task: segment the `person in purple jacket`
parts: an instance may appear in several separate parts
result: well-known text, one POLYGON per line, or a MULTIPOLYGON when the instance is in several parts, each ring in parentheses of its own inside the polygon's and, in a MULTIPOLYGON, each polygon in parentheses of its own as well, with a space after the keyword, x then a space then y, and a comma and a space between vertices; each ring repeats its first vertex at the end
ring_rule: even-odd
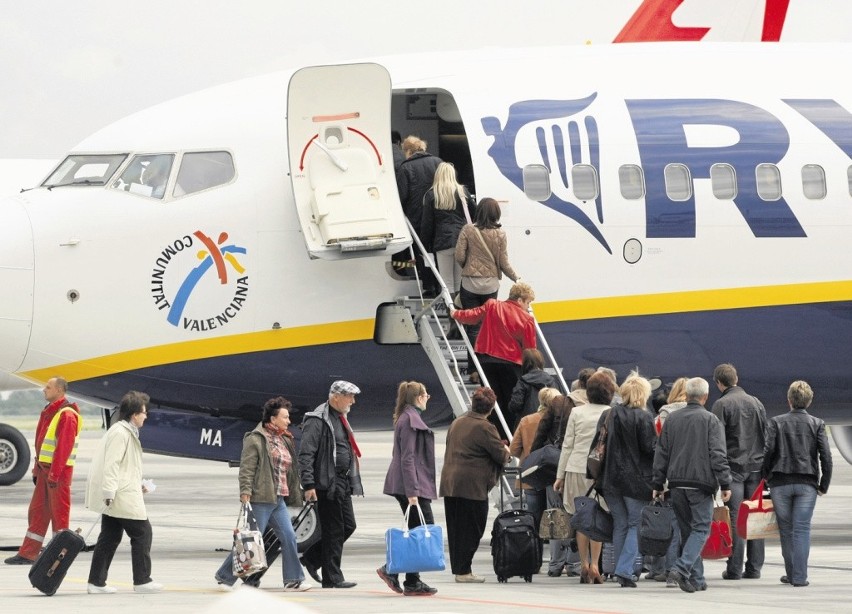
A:
MULTIPOLYGON (((422 416, 430 396, 422 383, 411 381, 399 384, 396 404, 393 415, 394 429, 394 442, 391 462, 386 477, 383 492, 394 497, 404 513, 409 506, 418 506, 427 525, 435 523, 430 502, 437 497, 434 443, 434 433, 424 422, 422 416)), ((385 565, 377 569, 377 574, 394 592, 409 596, 432 596, 438 591, 422 582, 418 573, 406 573, 404 584, 400 586, 398 575, 389 573, 385 565)), ((413 510, 409 513, 408 526, 412 528, 421 525, 420 514, 413 510)))

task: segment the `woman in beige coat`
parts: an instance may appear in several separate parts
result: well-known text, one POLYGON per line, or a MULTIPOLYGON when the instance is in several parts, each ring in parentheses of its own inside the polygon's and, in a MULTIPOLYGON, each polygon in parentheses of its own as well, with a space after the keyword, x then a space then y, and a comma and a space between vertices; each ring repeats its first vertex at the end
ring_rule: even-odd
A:
POLYGON ((86 491, 85 504, 87 508, 103 512, 100 533, 92 557, 87 590, 91 594, 108 594, 117 592, 116 588, 106 585, 109 568, 116 550, 125 531, 130 538, 134 591, 140 593, 154 593, 162 590, 163 586, 152 581, 150 552, 152 541, 152 531, 142 495, 147 491, 142 482, 142 449, 138 434, 147 417, 148 394, 132 391, 122 397, 118 412, 118 421, 110 427, 93 459, 86 491))
MULTIPOLYGON (((585 495, 594 482, 586 478, 586 466, 592 440, 597 432, 597 425, 601 414, 608 408, 616 388, 615 383, 609 375, 598 371, 588 379, 586 391, 589 403, 573 407, 568 420, 553 490, 563 493, 564 508, 571 514, 575 514, 574 497, 585 495)), ((582 567, 580 583, 603 583, 598 567, 602 543, 590 540, 585 534, 577 532, 576 539, 582 567)))

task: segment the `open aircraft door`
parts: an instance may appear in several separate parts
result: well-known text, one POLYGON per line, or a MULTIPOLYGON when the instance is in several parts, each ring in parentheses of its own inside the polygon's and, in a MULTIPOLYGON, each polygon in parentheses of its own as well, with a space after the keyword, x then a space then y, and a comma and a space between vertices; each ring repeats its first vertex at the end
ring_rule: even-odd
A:
POLYGON ((308 67, 295 72, 289 83, 287 124, 290 173, 296 206, 309 255, 314 258, 335 259, 364 256, 387 256, 411 245, 411 239, 400 203, 395 177, 390 135, 391 81, 386 68, 376 64, 358 64, 308 67))

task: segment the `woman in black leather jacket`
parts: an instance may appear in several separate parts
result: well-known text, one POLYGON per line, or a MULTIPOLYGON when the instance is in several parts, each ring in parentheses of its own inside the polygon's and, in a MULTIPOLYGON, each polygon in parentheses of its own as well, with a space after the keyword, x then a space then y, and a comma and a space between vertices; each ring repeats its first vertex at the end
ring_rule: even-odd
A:
POLYGON ((773 503, 778 522, 786 574, 780 578, 781 582, 797 587, 808 586, 807 571, 810 543, 810 528, 817 495, 827 494, 832 472, 832 459, 824 421, 811 415, 806 410, 813 400, 813 391, 806 381, 792 382, 788 390, 787 397, 790 410, 787 414, 773 418, 768 422, 764 455, 763 474, 770 484, 773 503))

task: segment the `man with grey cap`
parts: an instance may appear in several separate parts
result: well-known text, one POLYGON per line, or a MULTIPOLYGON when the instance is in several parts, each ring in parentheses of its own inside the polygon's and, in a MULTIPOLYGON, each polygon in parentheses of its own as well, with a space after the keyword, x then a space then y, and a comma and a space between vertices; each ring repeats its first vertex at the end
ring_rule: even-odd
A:
POLYGON ((306 501, 316 501, 318 518, 323 538, 304 552, 301 561, 310 575, 325 588, 353 588, 357 583, 346 581, 341 570, 342 546, 356 528, 352 495, 364 495, 358 470, 360 453, 346 416, 360 391, 356 385, 343 380, 336 380, 330 387, 328 401, 305 415, 302 424, 302 437, 298 457, 300 475, 306 501), (321 579, 317 572, 322 569, 321 579))

